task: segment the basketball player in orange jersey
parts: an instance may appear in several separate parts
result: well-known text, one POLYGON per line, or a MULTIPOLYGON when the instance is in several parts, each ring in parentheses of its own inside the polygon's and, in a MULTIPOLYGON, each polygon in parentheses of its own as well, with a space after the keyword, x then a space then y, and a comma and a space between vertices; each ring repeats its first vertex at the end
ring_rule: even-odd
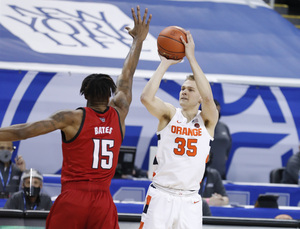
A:
POLYGON ((196 60, 194 55, 195 45, 191 33, 187 30, 187 43, 180 37, 185 46, 185 53, 192 69, 193 75, 187 77, 181 88, 179 95, 179 101, 181 108, 177 108, 155 96, 164 75, 170 65, 180 62, 175 60, 167 59, 161 56, 161 62, 151 78, 146 85, 141 96, 141 100, 150 113, 159 120, 157 133, 158 139, 158 147, 154 163, 156 164, 153 176, 153 182, 149 187, 140 225, 140 229, 161 229, 166 228, 181 229, 185 228, 194 229, 202 228, 202 202, 201 197, 198 192, 205 169, 205 164, 209 154, 210 148, 210 141, 213 140, 214 131, 218 118, 218 113, 214 101, 210 85, 196 60), (201 111, 198 109, 201 103, 201 111))
POLYGON ((143 42, 147 36, 152 15, 147 19, 148 10, 146 9, 142 19, 139 6, 137 6, 137 15, 132 7, 132 15, 134 22, 134 28, 125 27, 133 38, 133 42, 125 61, 122 71, 115 84, 110 76, 103 74, 93 74, 88 76, 83 80, 80 93, 84 95, 87 101, 87 107, 83 107, 76 110, 66 110, 57 112, 45 120, 24 124, 19 124, 0 129, 0 141, 13 141, 25 139, 48 133, 60 128, 62 135, 63 164, 61 177, 62 190, 51 209, 46 221, 46 228, 53 229, 65 228, 76 229, 94 228, 110 229, 119 228, 117 211, 112 199, 109 188, 112 179, 114 175, 118 160, 119 151, 125 131, 125 119, 128 113, 130 104, 132 100, 132 81, 142 48, 143 42), (110 99, 112 92, 114 96, 110 99))

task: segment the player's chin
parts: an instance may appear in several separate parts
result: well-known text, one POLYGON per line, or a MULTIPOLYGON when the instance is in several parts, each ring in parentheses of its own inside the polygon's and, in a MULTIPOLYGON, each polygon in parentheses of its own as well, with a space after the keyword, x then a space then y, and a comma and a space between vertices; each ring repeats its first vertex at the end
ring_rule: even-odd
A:
POLYGON ((179 102, 180 105, 183 106, 181 105, 187 104, 188 101, 185 99, 180 99, 179 102))

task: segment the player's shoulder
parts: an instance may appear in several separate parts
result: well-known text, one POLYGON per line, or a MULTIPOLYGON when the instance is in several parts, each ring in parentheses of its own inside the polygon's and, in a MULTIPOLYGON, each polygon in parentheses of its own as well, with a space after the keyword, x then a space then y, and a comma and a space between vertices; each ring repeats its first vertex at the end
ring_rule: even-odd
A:
POLYGON ((85 110, 79 109, 74 110, 70 109, 64 109, 66 110, 62 110, 58 111, 51 116, 51 118, 57 122, 62 123, 74 123, 74 121, 78 120, 80 123, 84 114, 85 114, 85 110))
POLYGON ((74 110, 70 109, 62 110, 61 113, 67 116, 69 115, 72 116, 77 115, 81 115, 86 112, 86 109, 81 107, 79 108, 78 108, 74 110))
POLYGON ((161 118, 159 119, 162 125, 163 123, 163 126, 165 126, 172 120, 176 113, 177 108, 173 105, 169 103, 165 103, 167 110, 166 108, 162 114, 161 113, 161 118))
POLYGON ((165 103, 168 109, 168 114, 170 117, 171 118, 175 115, 176 111, 180 108, 176 108, 173 104, 169 103, 165 103))
POLYGON ((60 110, 56 111, 53 115, 70 115, 79 114, 84 112, 84 108, 79 108, 74 110, 72 109, 68 109, 60 110))

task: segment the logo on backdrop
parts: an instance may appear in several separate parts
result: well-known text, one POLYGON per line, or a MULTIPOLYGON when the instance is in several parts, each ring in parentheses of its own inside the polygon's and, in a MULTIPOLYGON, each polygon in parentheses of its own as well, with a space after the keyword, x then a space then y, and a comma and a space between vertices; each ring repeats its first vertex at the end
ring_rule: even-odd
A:
MULTIPOLYGON (((50 1, 28 0, 24 1, 14 0, 4 0, 1 6, 1 23, 5 28, 25 42, 30 48, 37 52, 44 53, 72 55, 101 57, 110 58, 124 58, 132 42, 132 39, 125 28, 125 26, 133 27, 134 23, 131 17, 131 12, 128 8, 128 16, 117 7, 111 4, 84 2, 50 1)), ((156 39, 149 33, 143 46, 143 50, 141 54, 141 59, 148 60, 157 60, 156 39)))
POLYGON ((222 108, 221 112, 222 116, 221 121, 228 124, 232 137, 232 147, 227 162, 228 169, 227 176, 230 180, 248 182, 246 181, 265 182, 269 182, 269 174, 271 170, 277 167, 285 166, 287 160, 293 153, 298 143, 297 127, 291 109, 289 105, 297 102, 293 99, 288 99, 285 94, 283 88, 263 86, 258 87, 245 85, 214 84, 212 87, 215 96, 220 103, 222 108))

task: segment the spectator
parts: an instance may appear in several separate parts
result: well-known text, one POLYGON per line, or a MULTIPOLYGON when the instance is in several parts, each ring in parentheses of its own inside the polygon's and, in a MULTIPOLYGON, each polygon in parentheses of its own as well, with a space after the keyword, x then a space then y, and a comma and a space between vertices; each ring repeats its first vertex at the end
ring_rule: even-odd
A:
POLYGON ((43 184, 43 178, 42 174, 38 171, 34 169, 25 170, 21 178, 22 186, 22 190, 13 194, 7 201, 3 209, 9 209, 30 210, 50 210, 52 203, 50 196, 39 192, 42 188, 43 184))
MULTIPOLYGON (((200 188, 199 193, 202 197, 202 198, 206 200, 210 207, 211 206, 223 206, 228 204, 229 203, 229 199, 224 186, 220 175, 218 171, 208 166, 206 166, 204 176, 200 185, 200 188)), ((209 166, 210 160, 210 158, 207 163, 209 166)))
POLYGON ((277 208, 278 210, 278 203, 277 201, 279 197, 278 195, 270 194, 260 194, 256 201, 254 205, 255 208, 277 208))
POLYGON ((298 152, 290 157, 287 163, 286 168, 283 172, 281 183, 290 184, 298 184, 298 176, 300 168, 300 145, 299 148, 299 152, 298 152))
POLYGON ((142 178, 148 178, 148 171, 144 170, 140 168, 135 165, 134 166, 132 169, 132 172, 127 174, 123 174, 121 168, 118 168, 119 164, 117 167, 116 170, 116 172, 114 176, 115 179, 121 179, 119 178, 125 179, 142 178))
POLYGON ((224 123, 220 121, 221 113, 221 107, 219 102, 215 99, 214 101, 219 112, 219 117, 215 130, 214 135, 214 139, 211 144, 211 151, 210 149, 211 160, 210 167, 216 169, 220 174, 222 179, 226 181, 226 164, 231 148, 232 144, 232 140, 230 132, 228 126, 224 123))
POLYGON ((148 178, 148 171, 146 170, 144 170, 136 166, 134 166, 133 176, 137 178, 148 178))
POLYGON ((286 220, 293 220, 293 219, 290 215, 284 214, 280 214, 276 216, 275 219, 286 220))
POLYGON ((211 212, 210 207, 205 199, 202 199, 202 206, 203 216, 212 216, 211 212))
POLYGON ((17 163, 12 163, 11 158, 12 158, 12 154, 15 149, 14 145, 13 147, 13 142, 9 141, 0 141, 0 177, 1 181, 0 186, 0 198, 8 198, 10 194, 19 191, 20 180, 22 173, 26 168, 26 165, 24 160, 21 156, 17 156, 14 161, 17 163))

